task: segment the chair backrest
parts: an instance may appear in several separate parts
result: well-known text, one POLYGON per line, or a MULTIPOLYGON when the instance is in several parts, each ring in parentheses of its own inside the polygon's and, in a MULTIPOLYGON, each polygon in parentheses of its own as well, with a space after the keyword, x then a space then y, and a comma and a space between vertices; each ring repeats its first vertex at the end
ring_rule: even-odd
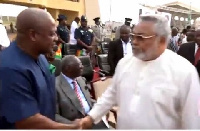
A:
POLYGON ((71 55, 76 55, 77 45, 69 45, 69 49, 68 54, 71 55))
POLYGON ((65 44, 64 47, 64 49, 66 53, 66 55, 76 55, 76 53, 77 45, 75 45, 65 44))
POLYGON ((106 54, 102 54, 98 55, 97 59, 98 61, 98 65, 100 69, 105 71, 110 72, 110 66, 107 59, 108 55, 106 54))
POLYGON ((104 41, 108 43, 112 42, 111 41, 111 39, 109 38, 104 38, 104 41))
POLYGON ((111 83, 112 78, 108 78, 104 81, 98 81, 93 83, 94 92, 95 98, 96 101, 100 96, 101 98, 101 96, 105 91, 111 83))
POLYGON ((108 54, 109 44, 108 42, 102 42, 101 45, 101 49, 103 54, 108 54))
POLYGON ((78 57, 81 61, 84 67, 83 68, 82 77, 85 77, 88 82, 92 81, 93 77, 94 74, 92 65, 90 59, 90 57, 88 56, 81 56, 79 57, 78 57))
POLYGON ((60 75, 61 71, 61 60, 56 58, 55 59, 55 60, 51 62, 50 63, 56 67, 55 75, 56 77, 60 75))

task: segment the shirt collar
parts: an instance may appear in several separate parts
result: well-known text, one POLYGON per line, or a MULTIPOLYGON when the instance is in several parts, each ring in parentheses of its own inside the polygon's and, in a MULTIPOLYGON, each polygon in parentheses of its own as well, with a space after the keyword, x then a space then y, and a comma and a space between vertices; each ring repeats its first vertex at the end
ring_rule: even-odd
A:
POLYGON ((61 73, 66 80, 71 84, 74 80, 68 77, 62 73, 61 73))
POLYGON ((126 43, 121 39, 122 43, 126 44, 127 44, 131 42, 130 38, 129 41, 126 43))

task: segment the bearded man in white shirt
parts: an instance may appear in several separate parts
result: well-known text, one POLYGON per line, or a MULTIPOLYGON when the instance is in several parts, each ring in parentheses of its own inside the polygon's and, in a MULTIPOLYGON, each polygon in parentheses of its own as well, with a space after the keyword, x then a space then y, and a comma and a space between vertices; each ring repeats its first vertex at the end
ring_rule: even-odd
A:
POLYGON ((200 129, 200 86, 198 74, 194 66, 187 60, 166 48, 170 37, 170 29, 166 17, 155 15, 150 15, 146 16, 141 16, 140 21, 133 30, 132 39, 133 51, 133 55, 128 55, 120 60, 117 66, 115 74, 111 85, 104 93, 97 103, 89 113, 88 116, 81 120, 82 128, 89 128, 94 123, 98 123, 103 115, 104 115, 114 106, 118 106, 117 129, 200 129))

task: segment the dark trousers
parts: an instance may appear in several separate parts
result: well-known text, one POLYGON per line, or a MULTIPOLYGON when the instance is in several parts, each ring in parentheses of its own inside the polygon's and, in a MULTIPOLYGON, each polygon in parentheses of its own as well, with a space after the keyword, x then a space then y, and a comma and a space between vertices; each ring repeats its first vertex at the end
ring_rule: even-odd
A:
POLYGON ((109 129, 105 124, 103 121, 100 121, 99 123, 95 125, 94 123, 92 129, 103 129, 101 130, 109 129))

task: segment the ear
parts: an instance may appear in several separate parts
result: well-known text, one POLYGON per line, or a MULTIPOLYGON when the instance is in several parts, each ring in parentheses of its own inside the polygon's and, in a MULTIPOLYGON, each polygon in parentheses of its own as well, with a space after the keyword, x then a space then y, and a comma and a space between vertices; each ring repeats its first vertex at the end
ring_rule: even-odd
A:
POLYGON ((167 40, 166 39, 165 37, 161 37, 160 39, 160 43, 163 44, 165 44, 167 40))
POLYGON ((36 32, 32 29, 30 29, 28 33, 31 41, 35 42, 36 40, 36 32))

